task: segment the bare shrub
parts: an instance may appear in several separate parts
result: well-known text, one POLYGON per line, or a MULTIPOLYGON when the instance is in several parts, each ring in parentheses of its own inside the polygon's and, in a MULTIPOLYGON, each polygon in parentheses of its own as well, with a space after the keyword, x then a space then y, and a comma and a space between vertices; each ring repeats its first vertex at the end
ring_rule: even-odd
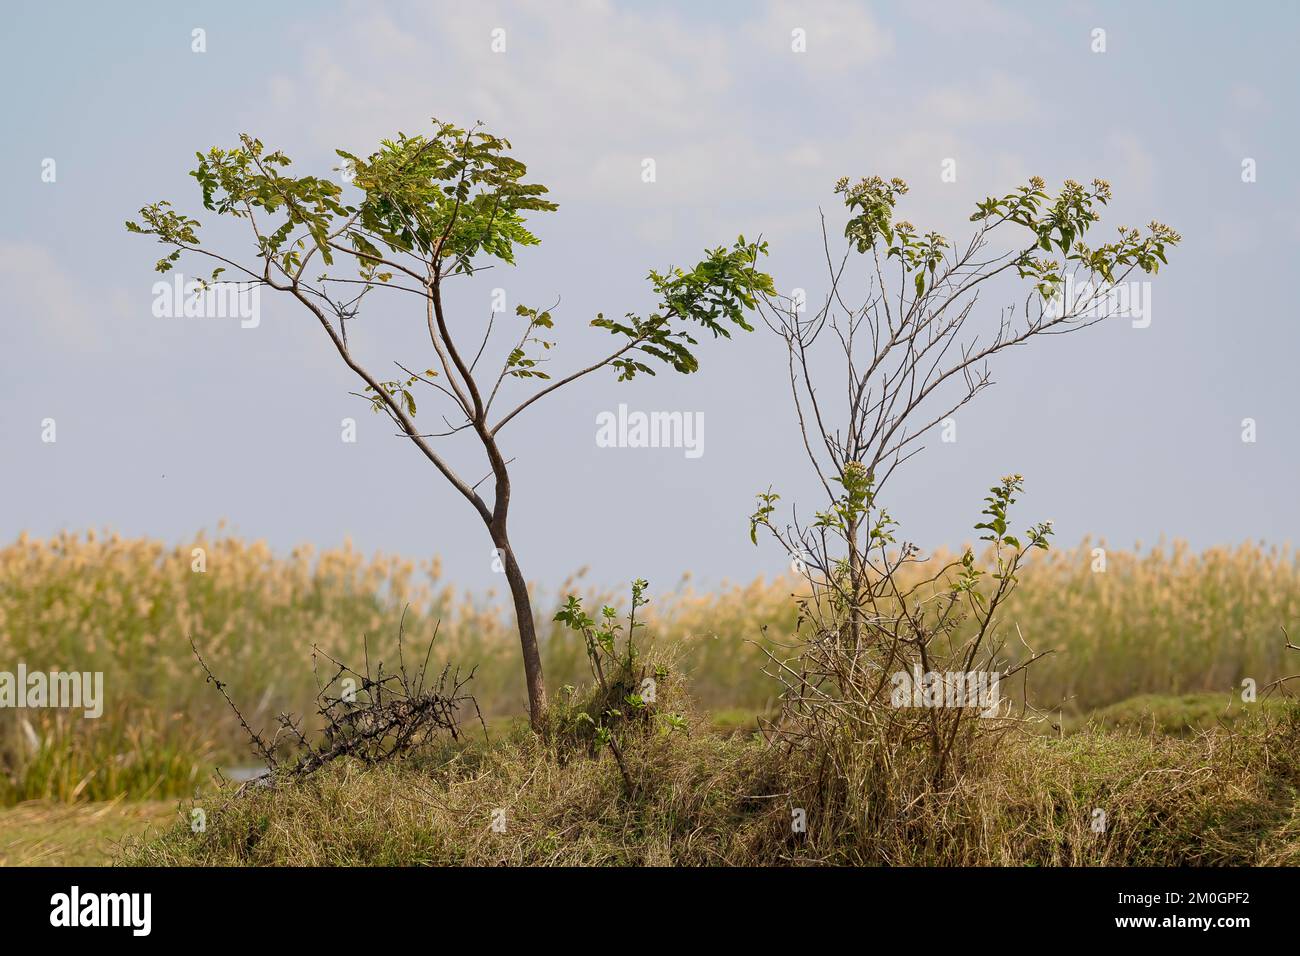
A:
POLYGON ((918 575, 927 559, 916 544, 897 538, 897 524, 880 501, 882 490, 897 468, 920 450, 919 440, 990 385, 989 360, 1031 339, 1080 329, 1104 320, 1110 292, 1136 270, 1155 273, 1179 235, 1156 221, 1146 231, 1120 227, 1117 240, 1092 248, 1082 241, 1110 197, 1110 186, 1098 179, 1088 188, 1068 180, 1054 198, 1037 177, 1010 195, 981 202, 971 219, 980 225, 960 253, 942 236, 894 219, 894 206, 907 184, 874 178, 836 185, 851 216, 843 232, 849 244, 837 264, 824 238, 830 288, 820 309, 806 315, 801 301, 768 298, 763 319, 786 343, 791 390, 806 453, 827 498, 810 520, 775 521, 778 494, 761 492, 751 523, 751 538, 763 527, 787 550, 806 581, 793 641, 768 647, 769 671, 784 687, 781 716, 767 728, 778 745, 801 756, 792 762, 803 799, 861 825, 904 817, 935 796, 947 791, 1019 721, 1035 717, 1023 704, 1016 714, 1001 694, 1002 684, 1042 656, 1030 650, 1008 667, 1000 612, 1032 552, 1048 548, 1050 521, 1013 533, 1010 514, 1024 479, 1011 474, 990 488, 977 529, 990 549, 991 566, 981 566, 971 551, 918 575), (1021 306, 1001 309, 992 328, 979 328, 976 309, 981 291, 998 277, 1031 283, 1021 306), (865 305, 847 306, 844 274, 854 252, 865 262, 869 289, 865 305), (831 404, 817 388, 834 379, 846 383, 845 398, 831 404), (989 251, 995 237, 1018 232, 1008 252, 989 251), (829 341, 834 360, 827 364, 819 347, 829 341))

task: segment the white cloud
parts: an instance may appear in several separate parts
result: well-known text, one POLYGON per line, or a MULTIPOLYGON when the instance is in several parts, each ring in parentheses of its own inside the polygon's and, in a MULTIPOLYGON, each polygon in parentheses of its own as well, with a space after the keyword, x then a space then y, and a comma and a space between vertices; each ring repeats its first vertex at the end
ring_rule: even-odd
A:
POLYGON ((306 44, 299 76, 276 76, 257 124, 270 127, 298 115, 322 150, 346 143, 361 150, 398 130, 413 132, 425 127, 432 115, 464 125, 479 120, 508 137, 555 192, 570 191, 589 197, 593 185, 616 195, 624 181, 636 183, 641 157, 665 155, 695 139, 701 114, 733 99, 734 36, 720 26, 692 26, 661 12, 642 13, 597 2, 575 4, 453 5, 403 12, 401 24, 382 6, 349 11, 345 28, 324 30, 306 44), (492 53, 493 29, 504 29, 505 53, 492 53))
MULTIPOLYGON (((1044 113, 1029 84, 1006 72, 990 71, 972 85, 934 88, 919 80, 900 95, 855 98, 852 110, 838 109, 847 81, 887 65, 895 43, 867 6, 845 0, 773 0, 742 21, 686 20, 672 12, 641 10, 590 0, 572 4, 502 3, 405 8, 378 5, 348 8, 342 23, 326 22, 305 37, 298 74, 280 74, 271 84, 255 128, 270 131, 294 124, 326 154, 338 145, 368 150, 383 136, 424 129, 431 114, 462 124, 479 120, 511 140, 535 180, 547 183, 561 206, 578 199, 627 210, 642 237, 667 240, 672 210, 688 206, 703 220, 758 231, 711 211, 720 202, 745 205, 747 215, 765 224, 791 214, 791 203, 804 203, 809 222, 839 175, 897 174, 919 181, 949 155, 960 158, 962 175, 1024 165, 1014 156, 975 148, 986 127, 1029 123, 1044 113), (808 54, 790 50, 790 33, 796 26, 807 30, 808 54), (659 178, 653 185, 641 182, 641 162, 653 157, 659 178), (504 29, 505 53, 492 53, 493 29, 504 29), (799 103, 821 104, 820 117, 799 103)), ((926 217, 926 199, 916 197, 917 217, 926 217)), ((936 196, 936 205, 952 205, 953 195, 936 196)))
POLYGON ((6 337, 28 334, 44 342, 79 351, 91 351, 104 343, 103 325, 117 317, 121 303, 120 296, 114 299, 116 306, 105 306, 104 297, 87 290, 47 246, 31 241, 0 240, 0 286, 6 290, 10 315, 6 337))
POLYGON ((1233 107, 1242 112, 1258 113, 1268 110, 1268 102, 1264 93, 1257 87, 1247 83, 1237 83, 1230 92, 1230 101, 1233 107))
POLYGON ((981 126, 1024 123, 1039 118, 1043 112, 1042 105, 1026 80, 999 71, 987 74, 976 83, 944 86, 928 94, 923 100, 922 107, 929 119, 956 126, 981 126))
POLYGON ((1028 20, 1003 5, 987 0, 910 0, 902 8, 929 29, 950 34, 991 33, 1007 38, 1023 39, 1031 35, 1033 30, 1028 20))
MULTIPOLYGON (((1117 185, 1138 194, 1144 194, 1150 190, 1154 183, 1156 168, 1156 161, 1136 134, 1125 131, 1118 131, 1108 136, 1106 142, 1106 157, 1113 157, 1118 163, 1118 168, 1107 177, 1115 180, 1117 185)), ((1107 168, 1113 168, 1108 161, 1107 168)))
POLYGON ((806 52, 799 55, 813 71, 838 73, 865 68, 887 57, 893 51, 893 37, 877 21, 863 4, 844 0, 771 0, 763 17, 747 26, 745 32, 759 50, 771 56, 792 56, 793 30, 802 29, 806 37, 806 52))

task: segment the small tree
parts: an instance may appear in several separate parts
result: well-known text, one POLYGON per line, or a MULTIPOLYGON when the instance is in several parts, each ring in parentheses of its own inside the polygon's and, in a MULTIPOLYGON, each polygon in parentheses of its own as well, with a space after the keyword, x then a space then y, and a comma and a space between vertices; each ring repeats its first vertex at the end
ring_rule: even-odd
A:
POLYGON ((713 248, 693 268, 648 273, 659 306, 646 318, 629 312, 621 322, 598 315, 590 324, 615 335, 619 346, 594 363, 554 380, 544 369, 552 312, 519 305, 515 311, 523 321, 500 365, 486 376, 479 370, 494 329, 492 319, 468 341, 447 315, 442 294, 446 279, 473 275, 489 259, 513 264, 516 247, 537 244, 526 217, 557 209, 542 185, 525 182, 526 165, 509 155, 510 143, 475 126, 467 130, 434 120, 432 134, 386 140, 367 158, 337 150, 360 197, 348 201, 340 184, 326 178, 290 173, 291 159, 245 134, 237 147, 200 153, 193 175, 201 186, 204 209, 245 221, 252 232, 254 259, 247 264, 201 247, 198 222, 162 201, 141 208, 139 222, 127 221, 127 230, 154 236, 171 251, 155 265, 165 273, 187 252, 211 257, 216 267, 198 286, 204 291, 230 269, 253 285, 292 295, 315 318, 345 364, 364 382, 363 397, 389 416, 398 429, 479 514, 502 558, 512 596, 522 650, 532 726, 541 730, 546 709, 546 693, 530 597, 507 532, 512 483, 499 432, 533 403, 569 383, 606 367, 622 381, 653 372, 656 361, 684 374, 697 371, 695 327, 729 338, 733 327, 752 330, 746 319, 758 296, 774 292, 771 278, 755 266, 767 244, 740 239, 730 248, 713 248), (368 295, 391 290, 420 311, 432 348, 432 361, 394 362, 400 376, 371 372, 353 350, 350 338, 368 295), (491 505, 435 449, 433 441, 465 430, 478 438, 495 491, 491 505), (451 406, 440 430, 418 429, 413 391, 423 385, 451 406), (506 411, 493 409, 507 377, 547 383, 506 411))
MULTIPOLYGON (((802 565, 811 591, 800 601, 800 650, 790 661, 772 656, 776 674, 786 685, 786 736, 830 746, 867 739, 879 745, 923 739, 932 757, 931 780, 938 786, 949 772, 963 735, 976 733, 972 708, 900 710, 895 675, 992 673, 1001 679, 1021 669, 1034 655, 1007 671, 1000 670, 997 616, 1030 552, 1048 547, 1050 523, 1037 523, 1018 536, 1009 526, 1009 513, 1023 480, 1011 474, 992 487, 977 529, 991 550, 992 573, 980 569, 970 551, 932 574, 912 567, 924 559, 917 545, 896 539, 896 524, 882 504, 881 492, 899 465, 920 450, 920 440, 990 384, 989 359, 1035 338, 1081 329, 1107 318, 1111 291, 1136 271, 1154 274, 1180 236, 1156 221, 1145 232, 1120 226, 1115 240, 1092 248, 1083 241, 1111 197, 1109 184, 1096 179, 1089 188, 1068 180, 1054 197, 1037 177, 1010 194, 981 201, 971 219, 979 225, 963 250, 952 250, 944 237, 895 219, 895 203, 908 190, 903 180, 873 178, 835 186, 848 209, 847 247, 838 261, 824 238, 830 285, 822 307, 806 315, 797 302, 768 297, 763 317, 788 348, 789 381, 806 453, 827 497, 810 522, 777 523, 777 494, 760 493, 750 529, 754 543, 762 526, 802 565), (980 329, 974 316, 981 292, 1000 276, 1030 284, 1021 303, 1001 310, 991 328, 980 329), (854 254, 865 259, 866 303, 849 305, 844 277, 854 254), (830 400, 816 386, 831 380, 846 383, 844 396, 830 400), (834 365, 821 365, 819 343, 830 344, 834 365), (989 247, 1003 237, 1002 252, 989 247)), ((944 700, 951 686, 924 688, 944 700)), ((862 758, 854 752, 841 754, 846 762, 862 758)))

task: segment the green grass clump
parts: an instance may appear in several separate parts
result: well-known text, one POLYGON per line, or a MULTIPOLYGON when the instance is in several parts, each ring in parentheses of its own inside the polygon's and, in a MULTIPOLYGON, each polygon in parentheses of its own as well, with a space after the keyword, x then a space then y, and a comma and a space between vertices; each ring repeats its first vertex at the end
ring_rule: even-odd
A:
POLYGON ((1219 728, 1231 728, 1248 719, 1259 710, 1281 711, 1290 705, 1286 698, 1276 697, 1249 703, 1244 703, 1236 693, 1196 693, 1179 695, 1143 694, 1066 721, 1066 732, 1077 732, 1088 727, 1109 730, 1122 730, 1176 736, 1186 736, 1219 728))

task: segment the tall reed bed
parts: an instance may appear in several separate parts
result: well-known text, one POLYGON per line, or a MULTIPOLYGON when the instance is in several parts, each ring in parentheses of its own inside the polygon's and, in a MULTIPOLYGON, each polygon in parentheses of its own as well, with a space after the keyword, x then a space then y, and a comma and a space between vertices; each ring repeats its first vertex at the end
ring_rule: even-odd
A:
MULTIPOLYGON (((517 639, 500 595, 466 593, 443 580, 438 560, 362 554, 350 546, 319 552, 307 546, 279 556, 263 542, 243 540, 218 531, 178 545, 92 533, 37 540, 25 536, 0 549, 0 669, 104 671, 105 713, 97 721, 58 711, 0 710, 0 803, 35 797, 66 799, 183 794, 206 779, 210 766, 252 762, 239 727, 192 657, 191 636, 254 725, 268 726, 279 713, 309 711, 315 691, 312 646, 350 662, 396 661, 395 639, 405 609, 406 646, 422 649, 438 628, 433 661, 478 668, 471 687, 489 717, 520 714, 525 704, 517 639), (205 570, 196 571, 196 549, 202 549, 205 570)), ((1031 698, 1039 705, 1079 713, 1143 693, 1229 692, 1248 676, 1262 684, 1287 672, 1280 625, 1300 634, 1300 562, 1294 549, 1250 544, 1195 552, 1181 543, 1144 550, 1106 552, 1106 571, 1096 572, 1092 541, 1044 556, 1025 572, 1004 620, 1034 648, 1058 651, 1032 667, 1031 698)), ((761 671, 763 656, 754 642, 775 645, 794 627, 795 578, 775 578, 700 592, 685 581, 667 594, 652 590, 649 639, 678 647, 696 700, 708 710, 771 708, 776 687, 761 671)), ((548 681, 553 689, 586 679, 584 648, 550 620, 557 594, 538 602, 548 681)), ((594 593, 577 578, 559 590, 585 592, 591 601, 619 604, 621 592, 594 593)), ((1015 636, 1006 648, 1013 658, 1024 650, 1015 636)))

